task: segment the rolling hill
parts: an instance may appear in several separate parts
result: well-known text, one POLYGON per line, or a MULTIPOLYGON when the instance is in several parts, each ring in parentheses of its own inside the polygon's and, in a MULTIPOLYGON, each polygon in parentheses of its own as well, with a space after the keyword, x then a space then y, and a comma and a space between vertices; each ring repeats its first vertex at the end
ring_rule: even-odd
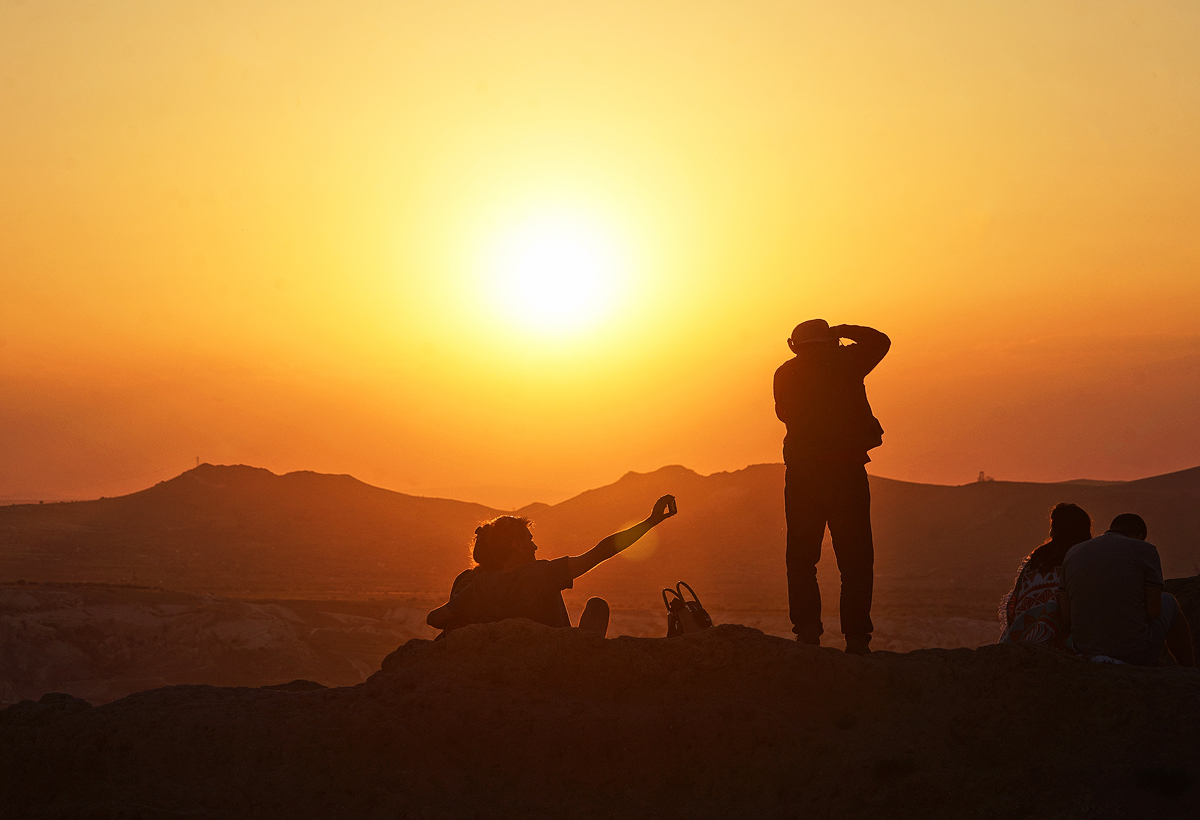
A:
POLYGON ((449 567, 463 565, 468 556, 468 538, 479 521, 496 514, 484 506, 455 501, 407 496, 367 485, 349 476, 296 472, 280 476, 258 467, 202 465, 148 489, 122 497, 91 501, 0 507, 0 578, 63 582, 101 582, 158 586, 174 590, 274 597, 286 591, 312 595, 346 592, 419 593, 439 586, 449 567))
MULTIPOLYGON (((349 476, 298 472, 278 476, 260 467, 203 465, 139 493, 94 501, 0 507, 0 581, 77 582, 132 584, 245 597, 361 597, 402 595, 433 600, 444 595, 454 574, 468 565, 469 538, 478 522, 500 513, 479 504, 406 495, 367 485, 349 476)), ((991 481, 958 486, 926 485, 873 477, 878 609, 902 603, 908 614, 944 615, 959 611, 964 600, 984 613, 1008 584, 1021 557, 1045 538, 1048 509, 1058 501, 1075 501, 1091 513, 1098 533, 1118 512, 1135 511, 1145 516, 1169 577, 1200 572, 1200 468, 1129 482, 1026 483, 991 481)), ((602 593, 617 606, 655 606, 658 588, 684 578, 701 592, 706 604, 727 609, 778 609, 784 607, 782 465, 766 464, 705 476, 676 465, 645 474, 629 473, 616 482, 552 506, 534 503, 519 512, 533 519, 541 557, 579 553, 605 535, 645 516, 656 497, 669 491, 679 498, 680 514, 627 553, 578 580, 574 597, 602 593)), ((837 572, 831 559, 821 562, 825 587, 837 572)))

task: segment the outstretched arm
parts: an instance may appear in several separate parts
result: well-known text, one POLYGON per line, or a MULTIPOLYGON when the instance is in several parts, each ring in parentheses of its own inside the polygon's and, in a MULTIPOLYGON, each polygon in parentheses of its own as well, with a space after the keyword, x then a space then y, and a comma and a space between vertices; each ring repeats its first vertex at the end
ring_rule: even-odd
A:
POLYGON ((665 495, 657 500, 649 517, 630 528, 607 537, 581 556, 569 558, 569 567, 572 578, 579 577, 604 561, 629 547, 662 521, 676 514, 677 510, 674 495, 665 495))
POLYGON ((855 342, 855 350, 859 357, 862 372, 864 376, 872 371, 884 357, 890 349, 890 339, 885 334, 870 327, 851 325, 840 325, 830 328, 832 332, 840 338, 845 338, 855 342))

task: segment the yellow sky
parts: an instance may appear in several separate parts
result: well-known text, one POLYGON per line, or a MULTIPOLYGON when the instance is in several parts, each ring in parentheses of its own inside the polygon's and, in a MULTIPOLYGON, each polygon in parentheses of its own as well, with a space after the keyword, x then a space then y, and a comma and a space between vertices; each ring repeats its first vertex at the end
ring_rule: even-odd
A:
POLYGON ((812 316, 878 327, 893 336, 893 351, 867 384, 887 435, 871 469, 896 478, 961 483, 982 470, 1007 479, 1130 478, 1200 464, 1200 330, 1200 10, 1193 3, 864 3, 536 2, 95 4, 27 1, 0 5, 0 496, 115 494, 150 484, 202 460, 343 472, 398 490, 489 485, 577 490, 673 462, 706 472, 779 459, 782 428, 771 412, 770 381, 792 324, 812 316), (498 247, 527 220, 565 212, 610 237, 626 266, 613 303, 577 332, 538 332, 497 297, 487 272, 498 247))

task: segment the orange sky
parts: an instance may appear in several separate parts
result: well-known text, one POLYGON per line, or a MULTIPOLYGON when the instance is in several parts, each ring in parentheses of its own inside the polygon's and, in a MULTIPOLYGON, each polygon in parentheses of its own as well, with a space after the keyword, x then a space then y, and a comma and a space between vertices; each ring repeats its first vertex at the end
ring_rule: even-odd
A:
POLYGON ((983 470, 1001 479, 1132 478, 1200 464, 1200 329, 1200 8, 1191 3, 865 3, 539 2, 289 3, 6 2, 0 14, 0 497, 90 497, 139 489, 202 461, 342 472, 401 491, 498 486, 537 488, 547 498, 677 462, 706 473, 780 458, 782 426, 774 419, 769 386, 792 324, 810 317, 873 325, 893 336, 893 351, 867 383, 887 435, 871 469, 890 477, 961 484, 983 470), (531 219, 566 214, 593 227, 621 261, 584 326, 542 328, 508 303, 493 279, 498 249, 531 219))

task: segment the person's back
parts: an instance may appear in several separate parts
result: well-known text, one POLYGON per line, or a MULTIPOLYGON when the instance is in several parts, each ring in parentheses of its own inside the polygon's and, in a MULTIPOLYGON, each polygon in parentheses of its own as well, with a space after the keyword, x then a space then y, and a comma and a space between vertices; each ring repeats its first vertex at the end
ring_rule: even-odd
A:
POLYGON ((846 459, 860 464, 869 460, 865 453, 881 444, 883 430, 870 407, 863 380, 887 351, 887 338, 871 330, 871 335, 860 333, 868 341, 850 346, 809 345, 797 348, 797 355, 780 366, 775 373, 774 388, 777 416, 785 423, 787 430, 784 441, 784 461, 793 463, 806 458, 829 459, 846 459))
POLYGON ((1057 595, 1061 582, 1061 567, 1053 566, 1032 570, 1022 566, 1012 591, 1002 600, 999 609, 1003 626, 999 640, 1000 643, 1024 642, 1041 644, 1063 649, 1066 637, 1059 612, 1057 595))
POLYGON ((1097 537, 1079 544, 1068 551, 1064 560, 1062 584, 1070 598, 1071 643, 1074 649, 1086 655, 1104 655, 1123 660, 1142 656, 1151 644, 1151 635, 1145 609, 1145 588, 1149 586, 1164 587, 1159 555, 1155 545, 1113 531, 1109 531, 1097 537))
POLYGON ((493 622, 513 618, 524 618, 553 627, 567 627, 571 625, 561 592, 573 587, 573 577, 570 573, 569 558, 565 557, 552 560, 538 560, 505 570, 470 569, 458 578, 470 573, 466 583, 462 583, 457 579, 452 593, 458 625, 493 622))

